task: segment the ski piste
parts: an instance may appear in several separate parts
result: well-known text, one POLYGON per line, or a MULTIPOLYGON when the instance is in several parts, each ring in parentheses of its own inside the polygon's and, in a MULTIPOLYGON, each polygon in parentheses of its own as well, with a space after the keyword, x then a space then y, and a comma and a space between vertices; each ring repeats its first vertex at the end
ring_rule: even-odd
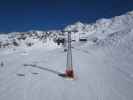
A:
POLYGON ((31 64, 27 65, 24 66, 30 66, 38 68, 49 71, 50 72, 54 73, 63 78, 69 79, 72 80, 78 79, 75 77, 74 69, 73 71, 72 57, 72 52, 71 48, 72 50, 71 41, 72 43, 71 36, 71 31, 66 31, 68 36, 67 39, 67 60, 66 69, 64 73, 59 72, 51 69, 41 67, 41 66, 31 64))
POLYGON ((41 70, 49 72, 58 76, 67 80, 77 80, 77 76, 72 77, 74 78, 70 77, 69 77, 65 74, 61 72, 59 72, 55 70, 51 69, 41 66, 40 66, 36 64, 24 64, 24 66, 28 67, 29 66, 30 67, 37 68, 41 70))

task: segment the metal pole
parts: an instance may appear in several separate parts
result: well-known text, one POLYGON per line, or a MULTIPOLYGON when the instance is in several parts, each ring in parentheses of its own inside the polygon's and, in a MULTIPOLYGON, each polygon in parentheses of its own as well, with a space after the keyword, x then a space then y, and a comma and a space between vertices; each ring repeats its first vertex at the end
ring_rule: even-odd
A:
POLYGON ((67 62, 66 71, 66 75, 69 77, 73 77, 74 76, 73 73, 73 69, 72 60, 72 56, 71 43, 71 32, 68 32, 68 41, 67 39, 68 43, 67 47, 68 45, 67 49, 68 47, 67 52, 67 62))

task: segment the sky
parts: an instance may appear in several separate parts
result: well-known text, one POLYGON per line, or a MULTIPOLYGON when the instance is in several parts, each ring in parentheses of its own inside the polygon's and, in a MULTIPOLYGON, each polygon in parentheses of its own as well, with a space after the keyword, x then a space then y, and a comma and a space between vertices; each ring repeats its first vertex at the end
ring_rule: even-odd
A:
POLYGON ((78 21, 80 21, 84 23, 92 23, 101 18, 111 18, 111 17, 120 15, 132 10, 133 10, 133 0, 0 0, 0 32, 7 32, 20 31, 39 30, 45 30, 62 29, 67 25, 72 24, 78 21))

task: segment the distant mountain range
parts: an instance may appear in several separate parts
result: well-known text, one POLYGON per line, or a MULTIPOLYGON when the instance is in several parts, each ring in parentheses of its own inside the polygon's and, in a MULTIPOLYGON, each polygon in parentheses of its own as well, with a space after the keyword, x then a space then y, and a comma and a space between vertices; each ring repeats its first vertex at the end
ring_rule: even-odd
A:
MULTIPOLYGON (((76 40, 77 41, 79 41, 79 38, 85 37, 88 41, 98 45, 114 44, 114 42, 119 41, 123 38, 126 38, 128 35, 128 39, 125 40, 130 40, 133 38, 133 35, 130 33, 133 33, 133 11, 129 11, 131 12, 127 12, 127 13, 120 16, 116 16, 112 18, 108 19, 103 18, 98 20, 94 23, 89 24, 80 22, 77 22, 72 25, 70 25, 66 26, 63 30, 59 30, 43 31, 37 31, 19 32, 13 32, 6 34, 0 34, 0 48, 12 48, 22 46, 26 46, 30 47, 38 43, 42 43, 38 45, 42 45, 44 44, 49 40, 55 42, 54 40, 61 37, 65 37, 66 38, 67 31, 73 32, 72 33, 72 38, 76 40), (129 39, 130 37, 131 39, 129 39)), ((116 42, 115 44, 117 44, 116 42)))

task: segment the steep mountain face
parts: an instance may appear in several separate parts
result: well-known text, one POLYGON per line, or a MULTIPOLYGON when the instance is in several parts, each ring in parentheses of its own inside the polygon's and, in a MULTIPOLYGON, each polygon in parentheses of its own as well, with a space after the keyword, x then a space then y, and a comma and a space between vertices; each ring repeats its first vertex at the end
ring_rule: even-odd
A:
POLYGON ((36 44, 41 43, 38 45, 42 45, 46 43, 48 39, 54 42, 55 42, 54 40, 62 36, 66 38, 66 32, 64 31, 71 31, 72 33, 72 38, 77 41, 79 41, 80 38, 87 38, 89 42, 93 42, 93 43, 98 45, 112 44, 116 41, 118 41, 128 34, 130 35, 132 33, 133 23, 133 11, 132 11, 123 15, 114 17, 109 19, 106 19, 104 18, 96 21, 96 23, 89 24, 85 24, 80 22, 76 22, 76 23, 72 25, 68 25, 63 31, 59 30, 51 31, 38 31, 20 32, 13 32, 6 35, 7 34, 4 34, 0 35, 0 48, 9 48, 22 46, 26 46, 30 47, 36 44))

